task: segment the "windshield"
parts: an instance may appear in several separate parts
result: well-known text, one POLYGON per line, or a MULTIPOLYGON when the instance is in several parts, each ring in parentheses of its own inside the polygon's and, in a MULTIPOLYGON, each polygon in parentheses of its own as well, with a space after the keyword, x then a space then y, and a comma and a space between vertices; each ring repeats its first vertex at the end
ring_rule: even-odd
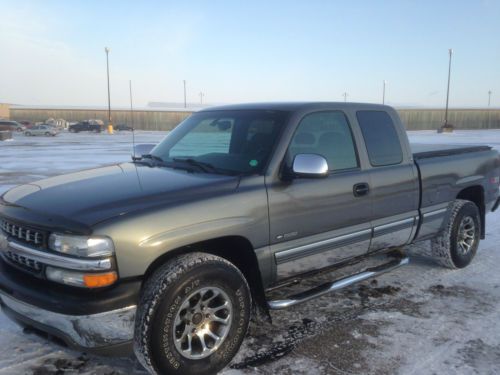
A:
POLYGON ((199 171, 229 174, 252 174, 262 172, 270 156, 274 144, 285 122, 287 113, 278 111, 240 110, 238 111, 210 111, 195 113, 178 126, 158 145, 152 150, 151 155, 156 158, 160 158, 168 165, 190 168, 197 167, 199 171))

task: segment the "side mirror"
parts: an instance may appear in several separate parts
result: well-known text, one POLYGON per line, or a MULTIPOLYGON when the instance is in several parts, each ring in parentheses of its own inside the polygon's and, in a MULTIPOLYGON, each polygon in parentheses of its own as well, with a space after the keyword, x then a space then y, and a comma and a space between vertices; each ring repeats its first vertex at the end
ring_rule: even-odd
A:
POLYGON ((138 158, 143 155, 148 154, 150 153, 152 149, 157 145, 155 144, 138 144, 134 146, 134 155, 132 155, 132 158, 138 158))
POLYGON ((323 156, 316 154, 297 154, 294 159, 293 164, 293 172, 296 176, 310 178, 319 178, 328 176, 329 169, 328 164, 326 160, 323 156))

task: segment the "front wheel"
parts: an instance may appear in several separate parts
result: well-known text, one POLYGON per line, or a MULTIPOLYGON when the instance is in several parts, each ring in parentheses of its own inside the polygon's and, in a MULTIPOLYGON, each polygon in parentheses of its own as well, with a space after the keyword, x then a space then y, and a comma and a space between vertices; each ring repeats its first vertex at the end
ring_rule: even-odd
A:
POLYGON ((213 374, 225 367, 237 352, 246 334, 251 313, 251 296, 247 282, 239 269, 225 259, 207 253, 192 253, 177 257, 159 268, 145 283, 136 318, 134 340, 134 351, 141 364, 152 374, 213 374))
POLYGON ((431 241, 432 257, 440 264, 448 268, 456 269, 465 267, 471 262, 475 255, 480 241, 480 236, 481 220, 478 208, 473 202, 464 200, 455 200, 451 205, 450 210, 449 219, 442 233, 437 237, 431 241))

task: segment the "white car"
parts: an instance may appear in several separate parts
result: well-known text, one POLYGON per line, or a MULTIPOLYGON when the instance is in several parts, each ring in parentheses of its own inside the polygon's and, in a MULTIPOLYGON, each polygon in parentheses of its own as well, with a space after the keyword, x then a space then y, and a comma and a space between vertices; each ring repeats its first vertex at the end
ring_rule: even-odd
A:
POLYGON ((44 136, 55 136, 58 134, 58 130, 54 127, 47 125, 36 125, 29 129, 23 133, 27 136, 35 136, 39 135, 44 136))

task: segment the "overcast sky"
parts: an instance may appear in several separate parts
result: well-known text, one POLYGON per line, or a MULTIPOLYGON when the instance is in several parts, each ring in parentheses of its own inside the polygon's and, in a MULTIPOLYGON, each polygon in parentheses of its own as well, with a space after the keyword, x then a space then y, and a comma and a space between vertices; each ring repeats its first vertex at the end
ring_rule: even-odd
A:
POLYGON ((205 92, 205 102, 218 103, 294 100, 343 101, 342 93, 347 92, 349 101, 381 102, 383 80, 387 80, 386 102, 393 105, 444 106, 448 65, 448 48, 453 48, 450 106, 486 107, 488 100, 488 90, 492 91, 492 105, 500 107, 500 0, 442 1, 326 1, 144 1, 47 1, 0 0, 0 102, 33 105, 107 106, 105 46, 110 46, 111 92, 112 107, 128 106, 128 81, 132 80, 136 106, 146 106, 149 101, 183 102, 183 79, 187 81, 188 101, 199 102, 199 91, 205 92))

